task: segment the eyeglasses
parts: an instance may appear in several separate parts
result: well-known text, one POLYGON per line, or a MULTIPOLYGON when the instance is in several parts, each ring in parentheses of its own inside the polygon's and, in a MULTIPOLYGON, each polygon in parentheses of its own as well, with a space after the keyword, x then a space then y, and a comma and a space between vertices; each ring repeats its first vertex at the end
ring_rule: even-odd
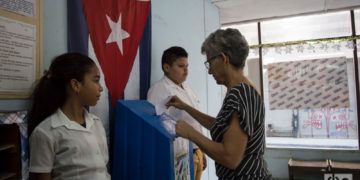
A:
POLYGON ((221 54, 217 54, 219 55, 216 55, 208 59, 204 62, 205 67, 208 69, 210 69, 210 62, 217 58, 217 57, 221 56, 221 54))

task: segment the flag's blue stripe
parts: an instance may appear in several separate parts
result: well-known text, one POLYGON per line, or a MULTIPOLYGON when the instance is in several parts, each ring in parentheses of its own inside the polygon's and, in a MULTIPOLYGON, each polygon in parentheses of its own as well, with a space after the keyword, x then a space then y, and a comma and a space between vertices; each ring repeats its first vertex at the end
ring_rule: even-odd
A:
POLYGON ((148 16, 147 21, 142 37, 140 44, 139 52, 140 62, 140 73, 140 99, 146 99, 147 97, 147 92, 150 86, 151 65, 151 11, 150 11, 148 16))
MULTIPOLYGON (((83 11, 82 4, 82 0, 67 0, 67 29, 68 39, 67 37, 68 43, 68 52, 75 52, 80 53, 86 55, 88 55, 88 36, 89 34, 85 17, 83 11)), ((86 107, 87 110, 90 107, 86 107)))
POLYGON ((67 18, 68 40, 68 52, 76 52, 88 55, 88 30, 86 20, 83 11, 82 4, 82 0, 68 0, 67 3, 68 18, 67 18))

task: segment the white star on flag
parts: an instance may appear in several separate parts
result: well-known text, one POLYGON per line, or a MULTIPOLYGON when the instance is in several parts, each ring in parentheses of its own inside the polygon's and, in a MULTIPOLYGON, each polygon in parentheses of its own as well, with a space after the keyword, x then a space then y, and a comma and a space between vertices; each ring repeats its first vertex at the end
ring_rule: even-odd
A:
POLYGON ((121 27, 121 13, 120 15, 117 23, 113 22, 110 17, 106 15, 108 22, 109 25, 111 29, 111 32, 106 41, 106 43, 109 43, 116 42, 119 49, 122 55, 123 53, 123 45, 122 40, 131 36, 127 33, 129 32, 124 31, 121 27))

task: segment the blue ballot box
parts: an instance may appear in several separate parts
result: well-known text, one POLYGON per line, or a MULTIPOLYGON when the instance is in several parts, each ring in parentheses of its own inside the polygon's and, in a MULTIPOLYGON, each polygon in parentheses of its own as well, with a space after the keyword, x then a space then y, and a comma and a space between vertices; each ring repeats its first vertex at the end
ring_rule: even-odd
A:
POLYGON ((153 105, 147 101, 143 100, 133 100, 129 101, 117 101, 114 127, 114 135, 113 144, 114 142, 113 160, 112 179, 119 180, 179 180, 188 180, 193 179, 193 171, 192 148, 188 140, 181 138, 175 138, 174 129, 175 121, 168 117, 156 116, 155 109, 153 105))

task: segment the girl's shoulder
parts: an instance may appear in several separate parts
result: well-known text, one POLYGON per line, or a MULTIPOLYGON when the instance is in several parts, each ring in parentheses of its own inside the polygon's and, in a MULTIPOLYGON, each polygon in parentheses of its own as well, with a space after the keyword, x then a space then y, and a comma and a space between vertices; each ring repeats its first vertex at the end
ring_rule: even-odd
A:
POLYGON ((40 139, 44 140, 47 139, 51 141, 53 139, 51 133, 52 128, 51 125, 51 118, 49 117, 47 118, 35 127, 35 128, 31 134, 30 139, 31 140, 39 141, 40 139))
POLYGON ((45 119, 40 123, 39 123, 35 129, 38 128, 40 128, 46 130, 51 129, 52 122, 54 118, 54 115, 52 115, 50 116, 45 119))

